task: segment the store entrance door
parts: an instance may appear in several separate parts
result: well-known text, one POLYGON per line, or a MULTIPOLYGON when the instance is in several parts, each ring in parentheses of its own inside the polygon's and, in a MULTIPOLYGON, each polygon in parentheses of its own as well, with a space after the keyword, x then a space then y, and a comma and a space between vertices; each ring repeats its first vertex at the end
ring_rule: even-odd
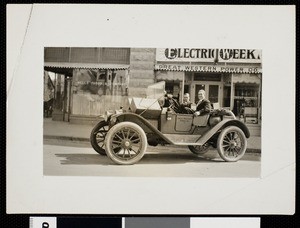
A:
POLYGON ((206 96, 207 99, 212 103, 219 103, 220 106, 222 106, 220 96, 220 90, 221 88, 220 83, 214 82, 205 82, 207 83, 195 84, 194 97, 194 101, 197 105, 198 99, 198 91, 202 89, 205 90, 206 96))

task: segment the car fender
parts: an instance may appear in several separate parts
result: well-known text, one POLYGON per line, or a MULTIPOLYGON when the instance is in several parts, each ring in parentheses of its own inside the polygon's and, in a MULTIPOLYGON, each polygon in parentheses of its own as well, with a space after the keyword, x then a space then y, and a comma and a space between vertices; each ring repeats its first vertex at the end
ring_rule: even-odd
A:
POLYGON ((208 141, 209 139, 219 131, 229 126, 235 126, 240 128, 244 133, 247 139, 248 138, 250 137, 250 133, 249 130, 246 125, 242 122, 236 119, 224 119, 204 134, 197 142, 198 144, 202 145, 208 141))
POLYGON ((143 130, 148 133, 151 132, 162 138, 162 139, 168 143, 172 144, 174 143, 170 140, 156 128, 146 119, 139 115, 134 113, 123 113, 119 114, 116 114, 109 120, 116 119, 116 122, 123 122, 127 121, 135 123, 141 127, 142 127, 143 130))

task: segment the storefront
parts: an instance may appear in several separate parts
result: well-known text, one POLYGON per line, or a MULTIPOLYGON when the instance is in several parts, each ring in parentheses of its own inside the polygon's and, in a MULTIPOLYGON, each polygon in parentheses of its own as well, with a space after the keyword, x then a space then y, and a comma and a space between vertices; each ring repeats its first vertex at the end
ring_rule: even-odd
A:
POLYGON ((200 89, 206 90, 206 97, 217 107, 222 107, 232 110, 237 116, 253 123, 259 123, 261 115, 261 85, 262 71, 260 50, 236 49, 210 49, 188 48, 160 48, 156 49, 150 48, 45 48, 45 57, 44 70, 54 72, 55 76, 54 84, 55 86, 53 119, 80 123, 93 121, 107 110, 114 110, 122 106, 128 97, 139 96, 145 96, 147 87, 155 82, 164 81, 166 85, 165 90, 175 98, 181 101, 184 93, 189 93, 193 103, 198 103, 198 98, 197 94, 200 89))
POLYGON ((156 74, 156 81, 166 81, 166 90, 180 101, 185 93, 189 93, 193 103, 197 103, 198 99, 197 94, 200 89, 206 90, 206 97, 217 107, 222 107, 230 109, 239 117, 243 118, 246 116, 246 120, 252 123, 259 123, 261 114, 261 78, 262 74, 261 61, 261 50, 233 49, 210 49, 188 48, 160 48, 156 50, 156 62, 155 66, 156 74))
POLYGON ((97 116, 104 114, 106 110, 114 110, 121 107, 126 100, 128 95, 128 91, 129 75, 128 66, 116 66, 104 67, 104 66, 100 69, 74 69, 73 73, 72 90, 72 112, 71 119, 80 118, 87 118, 97 116))
POLYGON ((54 85, 55 83, 55 91, 53 116, 53 120, 66 121, 76 123, 94 123, 100 115, 104 114, 106 110, 113 110, 122 106, 127 98, 129 90, 129 65, 130 49, 126 48, 45 48, 45 60, 44 67, 45 71, 54 72, 55 76, 54 85))

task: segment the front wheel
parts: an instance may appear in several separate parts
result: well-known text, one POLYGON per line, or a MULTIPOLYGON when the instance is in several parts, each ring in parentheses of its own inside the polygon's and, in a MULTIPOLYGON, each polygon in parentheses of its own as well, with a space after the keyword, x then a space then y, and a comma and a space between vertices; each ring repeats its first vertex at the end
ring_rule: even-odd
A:
POLYGON ((205 145, 199 146, 201 145, 197 146, 188 146, 188 147, 192 153, 193 153, 197 155, 202 155, 208 152, 208 151, 210 147, 211 146, 207 143, 203 144, 205 145))
POLYGON ((126 165, 130 165, 135 163, 139 161, 143 157, 145 152, 147 148, 147 139, 146 135, 144 131, 141 127, 134 123, 130 122, 123 122, 118 124, 117 124, 111 128, 107 134, 106 139, 105 146, 107 155, 111 158, 111 160, 118 164, 126 165))
POLYGON ((220 156, 224 161, 233 162, 237 161, 243 157, 245 153, 247 146, 247 141, 244 132, 239 128, 235 126, 230 126, 223 129, 218 138, 217 145, 217 149, 220 156))
POLYGON ((101 121, 95 126, 91 132, 90 137, 90 141, 92 146, 95 151, 101 155, 106 156, 106 154, 104 146, 105 138, 109 127, 108 122, 104 121, 101 121))

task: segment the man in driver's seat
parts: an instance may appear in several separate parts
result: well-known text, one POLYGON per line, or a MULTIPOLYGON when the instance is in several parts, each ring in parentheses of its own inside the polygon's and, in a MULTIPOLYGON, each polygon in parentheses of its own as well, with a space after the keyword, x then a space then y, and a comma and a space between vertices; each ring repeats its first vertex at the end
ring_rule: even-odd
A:
POLYGON ((199 90, 198 95, 199 100, 196 107, 196 112, 193 114, 196 116, 200 116, 210 113, 211 107, 210 101, 206 99, 205 98, 205 91, 203 90, 199 90))
POLYGON ((191 105, 189 93, 185 93, 183 96, 183 100, 181 104, 180 105, 180 113, 188 114, 188 112, 189 114, 188 109, 191 109, 191 105))

